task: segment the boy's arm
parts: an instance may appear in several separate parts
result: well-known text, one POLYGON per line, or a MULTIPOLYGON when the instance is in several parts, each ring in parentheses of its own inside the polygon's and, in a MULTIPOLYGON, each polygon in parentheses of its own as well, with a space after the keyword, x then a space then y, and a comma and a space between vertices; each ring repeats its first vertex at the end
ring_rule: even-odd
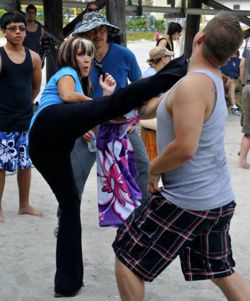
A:
POLYGON ((39 93, 41 85, 42 74, 41 71, 41 60, 39 55, 33 51, 31 51, 31 54, 33 66, 32 86, 32 101, 33 103, 35 99, 39 93))

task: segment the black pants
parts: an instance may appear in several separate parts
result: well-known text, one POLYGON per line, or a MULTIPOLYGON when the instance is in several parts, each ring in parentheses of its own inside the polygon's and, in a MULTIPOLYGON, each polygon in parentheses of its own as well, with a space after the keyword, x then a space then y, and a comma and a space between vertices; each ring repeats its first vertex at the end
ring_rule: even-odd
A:
POLYGON ((80 202, 75 183, 71 163, 70 154, 72 150, 76 139, 89 130, 97 125, 115 117, 122 115, 141 105, 142 103, 167 90, 180 78, 185 74, 185 70, 181 61, 176 64, 172 62, 168 65, 173 65, 173 69, 169 68, 155 76, 138 81, 119 91, 111 96, 101 98, 97 100, 81 103, 52 105, 42 110, 37 117, 31 129, 29 143, 30 155, 34 165, 48 183, 55 195, 61 210, 61 215, 58 232, 56 254, 55 292, 64 294, 68 294, 77 290, 81 287, 83 279, 83 269, 81 235, 80 206, 80 202))

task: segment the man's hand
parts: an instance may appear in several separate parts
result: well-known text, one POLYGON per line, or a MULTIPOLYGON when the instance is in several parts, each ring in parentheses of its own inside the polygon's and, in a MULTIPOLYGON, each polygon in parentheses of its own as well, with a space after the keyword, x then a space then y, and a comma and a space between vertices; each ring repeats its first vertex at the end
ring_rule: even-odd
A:
POLYGON ((111 95, 114 91, 116 87, 116 82, 115 80, 110 74, 106 73, 105 76, 101 75, 100 75, 99 79, 99 83, 103 90, 103 95, 106 96, 111 95))
POLYGON ((149 178, 148 191, 151 193, 156 193, 160 191, 158 184, 160 179, 160 175, 154 175, 150 173, 149 174, 149 178))
POLYGON ((82 136, 83 138, 86 142, 91 141, 92 137, 93 139, 94 133, 94 132, 90 130, 90 131, 87 132, 82 136))
POLYGON ((131 133, 135 130, 136 126, 137 125, 130 125, 129 127, 128 125, 127 132, 127 133, 131 133))

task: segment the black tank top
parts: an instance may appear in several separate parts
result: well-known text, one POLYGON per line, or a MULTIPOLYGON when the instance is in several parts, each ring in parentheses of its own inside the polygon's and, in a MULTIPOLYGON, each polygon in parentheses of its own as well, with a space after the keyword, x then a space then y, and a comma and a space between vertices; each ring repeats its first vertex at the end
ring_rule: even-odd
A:
POLYGON ((20 64, 16 64, 10 60, 4 48, 0 47, 1 64, 0 79, 0 131, 5 131, 9 132, 16 131, 24 131, 28 130, 31 117, 32 117, 32 84, 33 66, 30 52, 26 47, 25 50, 26 55, 24 62, 20 64))
POLYGON ((40 55, 41 55, 41 41, 40 43, 41 35, 41 24, 37 22, 38 26, 36 31, 34 32, 33 32, 26 30, 26 36, 23 43, 24 46, 36 52, 40 55))

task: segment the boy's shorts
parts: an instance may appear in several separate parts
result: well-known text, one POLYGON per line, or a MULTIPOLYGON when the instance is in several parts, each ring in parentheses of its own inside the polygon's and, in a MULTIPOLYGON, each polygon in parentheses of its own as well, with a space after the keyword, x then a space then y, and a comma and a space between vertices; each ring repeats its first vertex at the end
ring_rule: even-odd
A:
POLYGON ((5 170, 11 172, 15 172, 19 169, 26 169, 30 168, 32 164, 28 151, 28 131, 22 132, 4 132, 0 131, 0 169, 5 170))
POLYGON ((159 194, 151 196, 148 203, 136 209, 118 229, 116 238, 113 244, 113 247, 117 257, 121 262, 142 279, 146 281, 153 281, 178 255, 180 258, 182 269, 184 276, 187 281, 208 279, 228 276, 232 274, 235 263, 232 256, 231 241, 229 234, 230 221, 233 215, 235 207, 234 201, 225 206, 219 208, 206 211, 198 211, 188 210, 177 207, 165 199, 159 194))

